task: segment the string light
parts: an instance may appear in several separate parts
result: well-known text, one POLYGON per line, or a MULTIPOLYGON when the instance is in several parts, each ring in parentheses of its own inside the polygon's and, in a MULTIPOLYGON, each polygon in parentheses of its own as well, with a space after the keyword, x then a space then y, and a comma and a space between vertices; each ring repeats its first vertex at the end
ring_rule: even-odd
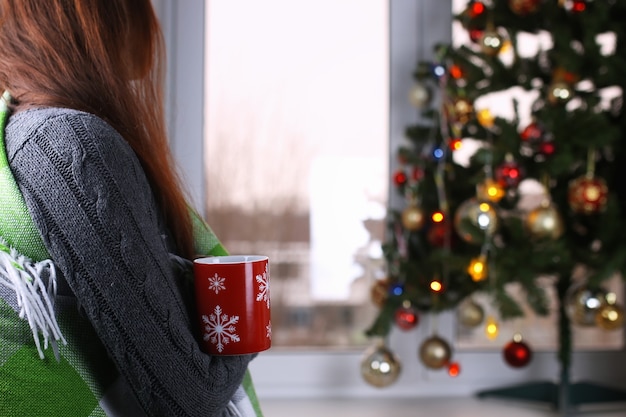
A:
POLYGON ((393 285, 390 292, 394 295, 396 296, 400 296, 402 295, 404 291, 404 287, 402 284, 398 283, 393 285))
POLYGON ((458 138, 453 138, 455 139, 451 139, 449 143, 449 146, 451 150, 455 151, 459 150, 462 146, 462 140, 458 138))
POLYGON ((500 201, 506 194, 506 192, 500 183, 492 179, 488 178, 477 188, 481 198, 496 203, 500 201))
POLYGON ((455 79, 459 79, 462 78, 463 74, 461 68, 457 65, 452 65, 450 68, 450 73, 451 77, 455 79))
POLYGON ((487 276, 488 270, 486 262, 486 255, 480 255, 479 257, 472 259, 467 269, 468 274, 469 274, 474 282, 479 282, 484 280, 487 276))
POLYGON ((499 331, 499 327, 497 322, 494 317, 490 316, 489 316, 486 321, 485 329, 485 333, 487 337, 489 340, 493 340, 497 338, 499 331))
POLYGON ((448 372, 449 376, 453 377, 457 377, 460 373, 460 364, 459 366, 458 362, 452 362, 448 367, 448 372))
POLYGON ((432 221, 435 223, 439 223, 443 221, 444 219, 444 215, 442 212, 438 211, 434 213, 433 213, 431 217, 432 221))
POLYGON ((492 227, 492 213, 493 209, 491 205, 487 202, 483 202, 478 205, 479 211, 477 218, 477 224, 482 230, 486 230, 492 227))
POLYGON ((480 124, 484 127, 486 128, 490 128, 494 126, 495 117, 493 115, 489 109, 483 109, 477 112, 477 119, 480 124))
POLYGON ((436 77, 440 77, 439 78, 444 76, 446 72, 445 67, 439 64, 438 64, 433 67, 433 72, 436 77))
POLYGON ((437 280, 433 280, 432 282, 431 280, 430 286, 431 290, 436 293, 441 292, 443 288, 443 286, 441 282, 437 280))

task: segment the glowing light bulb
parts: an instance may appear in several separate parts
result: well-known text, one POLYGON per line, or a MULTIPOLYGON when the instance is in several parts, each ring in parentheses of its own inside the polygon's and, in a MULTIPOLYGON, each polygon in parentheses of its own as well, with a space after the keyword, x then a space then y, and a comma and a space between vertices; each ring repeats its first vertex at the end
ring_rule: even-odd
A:
POLYGON ((449 148, 453 151, 457 151, 457 150, 461 149, 462 145, 462 140, 458 138, 450 139, 450 140, 448 144, 449 148))
POLYGON ((443 286, 440 281, 434 280, 430 283, 430 287, 433 292, 438 292, 442 291, 443 287, 443 286))
POLYGON ((450 68, 450 75, 455 79, 459 79, 463 77, 463 73, 461 69, 458 65, 452 65, 450 68))
POLYGON ((435 65, 433 69, 434 76, 441 77, 446 74, 446 68, 441 65, 435 65))
POLYGON ((501 184, 496 181, 492 179, 488 178, 483 183, 479 185, 478 190, 481 198, 495 203, 499 202, 506 194, 506 192, 501 184))
POLYGON ((458 362, 452 362, 448 367, 448 372, 449 376, 453 377, 457 377, 460 373, 460 366, 458 362))
POLYGON ((497 338, 499 331, 499 327, 497 322, 494 317, 490 316, 489 316, 486 321, 485 329, 485 333, 487 337, 489 340, 493 340, 497 338))
POLYGON ((477 119, 480 124, 484 127, 486 128, 490 128, 494 126, 495 118, 489 109, 483 109, 477 112, 477 119))
POLYGON ((432 218, 431 216, 433 222, 438 223, 442 222, 444 219, 444 214, 441 212, 435 212, 434 214, 433 212, 432 218))
POLYGON ((482 281, 487 278, 488 270, 486 260, 486 255, 480 255, 479 257, 472 259, 468 267, 467 272, 471 277, 474 282, 482 281))

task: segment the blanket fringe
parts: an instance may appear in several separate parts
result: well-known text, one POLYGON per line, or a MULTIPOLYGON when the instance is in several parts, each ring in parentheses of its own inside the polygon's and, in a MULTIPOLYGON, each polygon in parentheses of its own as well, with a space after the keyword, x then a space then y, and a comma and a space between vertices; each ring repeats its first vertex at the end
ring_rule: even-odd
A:
POLYGON ((4 239, 0 238, 0 284, 14 291, 16 295, 20 318, 27 320, 32 332, 33 338, 40 358, 44 359, 44 350, 51 346, 58 362, 60 359, 57 342, 67 343, 57 323, 54 311, 54 302, 57 292, 56 270, 52 260, 34 262, 10 247, 4 239), (44 271, 48 272, 47 286, 42 278, 44 271), (40 339, 40 334, 43 339, 43 348, 40 339))

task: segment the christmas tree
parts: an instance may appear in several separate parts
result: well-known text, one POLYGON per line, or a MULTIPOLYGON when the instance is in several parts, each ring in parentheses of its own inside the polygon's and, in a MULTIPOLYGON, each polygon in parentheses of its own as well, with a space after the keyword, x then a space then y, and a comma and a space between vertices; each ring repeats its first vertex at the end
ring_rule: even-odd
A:
MULTIPOLYGON (((626 200, 620 175, 626 156, 623 137, 626 131, 622 104, 626 70, 626 0, 512 0, 504 1, 472 0, 454 19, 460 23, 469 41, 462 45, 435 45, 435 61, 417 63, 410 100, 420 111, 420 123, 406 128, 406 145, 397 151, 400 169, 392 174, 392 182, 406 203, 401 209, 389 208, 388 237, 383 246, 388 275, 372 286, 372 299, 381 310, 366 334, 385 338, 394 326, 407 331, 418 325, 420 315, 457 309, 460 326, 485 326, 487 334, 495 324, 487 322, 483 310, 472 298, 477 293, 487 294, 502 321, 523 317, 524 308, 509 291, 513 283, 523 290, 524 302, 537 315, 548 315, 549 297, 538 279, 548 277, 558 297, 558 358, 563 369, 561 377, 567 382, 572 350, 572 326, 596 326, 607 331, 622 329, 624 313, 614 294, 605 289, 605 282, 616 275, 626 276, 626 200), (475 148, 469 156, 461 151, 469 145, 475 148), (527 53, 529 38, 536 46, 527 53), (510 107, 510 114, 502 115, 502 107, 510 107), (532 99, 522 101, 519 92, 532 99)), ((371 385, 384 386, 394 383, 400 368, 391 349, 382 342, 365 353, 361 372, 371 385)), ((460 372, 448 342, 434 333, 419 346, 421 362, 430 369, 446 369, 453 376, 460 372)), ((532 350, 518 334, 502 350, 508 365, 523 367, 532 359, 532 350)))

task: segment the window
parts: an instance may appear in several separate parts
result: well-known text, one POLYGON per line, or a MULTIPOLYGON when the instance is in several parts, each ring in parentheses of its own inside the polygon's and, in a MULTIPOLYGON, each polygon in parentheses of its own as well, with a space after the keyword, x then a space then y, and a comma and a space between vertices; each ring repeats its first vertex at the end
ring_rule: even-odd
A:
POLYGON ((387 202, 388 154, 388 33, 387 0, 312 0, 295 2, 287 0, 211 0, 207 2, 206 39, 205 117, 206 218, 232 254, 255 253, 269 255, 271 264, 273 346, 354 346, 366 342, 363 332, 375 315, 369 292, 372 281, 385 271, 379 245, 383 237, 387 202))
MULTIPOLYGON (((333 350, 311 348, 272 349, 259 355, 251 364, 251 370, 260 399, 296 397, 402 397, 411 398, 429 396, 472 395, 481 390, 537 378, 552 380, 561 372, 553 352, 536 351, 537 365, 525 371, 513 370, 502 362, 500 350, 464 349, 455 355, 462 364, 462 377, 451 379, 446 373, 427 371, 422 368, 416 355, 416 341, 427 335, 429 322, 425 322, 414 333, 392 332, 390 342, 403 364, 401 379, 393 386, 383 391, 368 386, 358 374, 364 348, 333 350)), ((203 28, 207 22, 204 11, 211 4, 202 0, 181 2, 154 0, 165 31, 169 60, 167 109, 173 150, 188 184, 195 204, 199 209, 206 193, 213 198, 212 190, 205 191, 202 132, 206 117, 201 110, 205 103, 201 86, 209 81, 204 79, 203 59, 204 47, 203 28)), ((451 1, 429 0, 412 1, 388 0, 385 5, 389 23, 389 112, 389 137, 392 155, 397 146, 404 141, 404 128, 415 120, 415 110, 407 100, 407 93, 413 84, 410 74, 414 71, 416 57, 422 52, 427 59, 432 43, 450 41, 451 1)), ((598 352, 575 352, 573 373, 577 379, 602 381, 617 386, 623 384, 620 364, 624 363, 622 350, 598 352)), ((446 313, 439 319, 441 334, 450 340, 456 339, 457 329, 453 314, 446 313)), ((361 4, 353 3, 353 14, 343 17, 347 22, 360 12, 361 4)), ((231 24, 239 20, 239 15, 230 15, 231 24)), ((249 13, 238 1, 243 14, 249 13)), ((252 67, 249 77, 255 77, 252 67)))

